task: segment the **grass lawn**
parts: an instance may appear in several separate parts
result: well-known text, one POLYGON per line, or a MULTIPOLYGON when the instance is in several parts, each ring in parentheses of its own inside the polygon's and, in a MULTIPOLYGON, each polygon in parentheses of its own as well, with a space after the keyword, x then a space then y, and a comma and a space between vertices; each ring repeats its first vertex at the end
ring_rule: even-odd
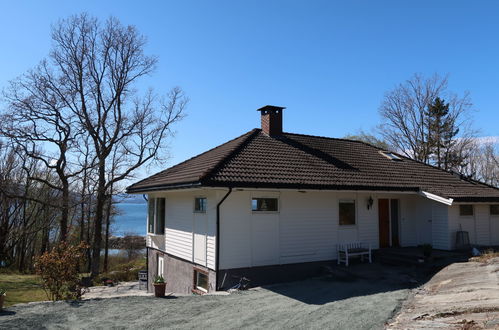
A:
POLYGON ((20 303, 39 301, 45 301, 49 299, 42 287, 38 276, 34 275, 8 274, 4 274, 0 273, 0 288, 4 288, 7 292, 6 294, 5 307, 20 303))

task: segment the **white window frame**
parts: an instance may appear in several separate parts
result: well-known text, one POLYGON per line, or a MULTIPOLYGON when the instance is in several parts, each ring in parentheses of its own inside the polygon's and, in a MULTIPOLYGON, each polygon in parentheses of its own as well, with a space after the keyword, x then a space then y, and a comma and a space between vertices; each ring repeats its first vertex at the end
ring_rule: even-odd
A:
POLYGON ((206 293, 208 292, 209 284, 209 274, 201 271, 197 269, 194 269, 195 285, 196 290, 199 290, 206 293), (206 282, 207 288, 204 288, 200 286, 198 286, 199 279, 199 275, 207 276, 206 277, 206 282))
POLYGON ((402 161, 402 158, 397 155, 394 153, 390 151, 380 151, 381 154, 388 159, 395 161, 402 161))
POLYGON ((154 235, 156 231, 156 220, 155 222, 156 216, 156 207, 157 199, 154 197, 149 197, 148 201, 147 212, 147 232, 148 234, 152 234, 154 235), (151 214, 150 210, 152 201, 154 201, 154 203, 152 215, 152 220, 151 218, 151 214), (152 222, 152 231, 150 231, 151 225, 152 222))
POLYGON ((356 199, 352 198, 350 199, 348 198, 338 199, 338 225, 340 229, 343 228, 353 228, 357 226, 358 220, 358 216, 357 203, 356 199), (355 215, 354 216, 354 224, 341 224, 340 221, 340 204, 343 203, 350 203, 353 202, 354 206, 355 215))
POLYGON ((276 196, 252 196, 250 200, 250 209, 253 214, 275 214, 280 212, 281 205, 280 204, 280 198, 276 196), (253 200, 257 200, 258 199, 273 199, 277 200, 277 210, 275 211, 267 211, 253 210, 253 200))
POLYGON ((162 197, 149 197, 148 205, 147 220, 147 234, 152 235, 164 235, 164 230, 166 226, 166 198, 162 197), (158 228, 158 214, 159 210, 158 206, 161 199, 165 204, 165 212, 164 216, 165 218, 164 220, 163 233, 159 233, 158 228), (153 232, 149 231, 150 227, 151 220, 150 217, 150 208, 149 210, 150 205, 149 204, 151 200, 154 200, 153 215, 152 223, 153 225, 153 232))
POLYGON ((160 276, 164 278, 164 257, 160 255, 158 255, 157 266, 157 276, 160 276))
POLYGON ((208 205, 208 201, 207 197, 203 196, 195 196, 193 202, 193 212, 196 213, 206 213, 207 211, 208 205), (199 199, 204 199, 205 201, 205 206, 204 210, 196 210, 196 200, 199 199))

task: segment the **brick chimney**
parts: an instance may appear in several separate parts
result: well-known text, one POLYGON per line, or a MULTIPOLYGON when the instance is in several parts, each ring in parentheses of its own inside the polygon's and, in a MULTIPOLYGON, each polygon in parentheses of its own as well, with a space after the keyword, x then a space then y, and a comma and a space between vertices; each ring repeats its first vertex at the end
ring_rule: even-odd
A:
POLYGON ((281 135, 283 131, 282 126, 282 112, 285 107, 274 106, 270 105, 267 105, 257 110, 261 112, 261 128, 263 132, 271 136, 276 136, 281 135))

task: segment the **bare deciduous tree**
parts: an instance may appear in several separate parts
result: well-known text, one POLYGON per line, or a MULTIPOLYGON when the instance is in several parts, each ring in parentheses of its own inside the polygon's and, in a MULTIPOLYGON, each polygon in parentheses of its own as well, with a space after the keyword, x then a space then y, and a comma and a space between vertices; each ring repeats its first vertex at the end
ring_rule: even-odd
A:
MULTIPOLYGON (((428 78, 415 74, 412 78, 400 84, 393 90, 386 93, 379 110, 383 122, 378 129, 383 138, 399 152, 419 161, 438 164, 450 164, 451 157, 467 157, 464 153, 472 142, 475 133, 471 127, 470 113, 472 104, 468 92, 461 96, 454 94, 448 90, 448 77, 441 77, 436 74, 428 78), (449 106, 448 121, 453 123, 454 127, 459 129, 459 135, 449 145, 453 148, 438 148, 438 161, 433 157, 432 134, 431 130, 432 126, 428 113, 428 108, 434 103, 437 98, 445 99, 449 106)), ((447 169, 458 170, 452 163, 447 169)))
POLYGON ((462 170, 468 176, 493 186, 499 187, 499 153, 497 144, 493 141, 484 141, 476 140, 474 147, 470 151, 470 160, 468 166, 462 170))
POLYGON ((170 132, 171 125, 181 119, 187 100, 180 88, 174 88, 165 99, 158 98, 150 91, 143 96, 139 95, 135 89, 136 82, 153 71, 156 63, 156 58, 144 55, 143 49, 146 41, 133 26, 123 26, 116 18, 111 18, 102 25, 94 18, 82 14, 59 22, 53 29, 52 37, 54 45, 51 55, 52 64, 58 75, 60 83, 59 89, 64 101, 64 106, 71 110, 85 132, 91 139, 97 173, 96 202, 92 251, 92 276, 98 275, 100 264, 100 252, 102 245, 102 229, 106 202, 109 197, 108 191, 114 185, 131 176, 136 169, 149 162, 158 159, 159 152, 165 145, 165 138, 170 132), (113 178, 107 177, 112 168, 113 178))
POLYGON ((61 84, 60 77, 55 74, 45 59, 37 67, 26 74, 10 82, 9 87, 4 92, 4 97, 7 102, 7 108, 0 118, 0 134, 8 138, 15 144, 22 155, 30 157, 57 175, 59 182, 51 182, 43 177, 35 176, 30 178, 46 185, 50 188, 61 192, 60 241, 66 241, 70 214, 70 182, 81 172, 81 168, 72 169, 68 162, 81 134, 81 129, 76 123, 76 119, 65 104, 65 95, 61 93, 61 84), (48 155, 43 155, 42 150, 50 150, 48 155))

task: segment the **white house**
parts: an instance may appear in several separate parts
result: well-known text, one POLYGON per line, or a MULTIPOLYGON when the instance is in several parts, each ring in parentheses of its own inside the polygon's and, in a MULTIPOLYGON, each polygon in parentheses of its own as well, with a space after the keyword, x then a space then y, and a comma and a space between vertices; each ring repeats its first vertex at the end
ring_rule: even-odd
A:
POLYGON ((174 292, 204 292, 226 289, 242 276, 262 282, 278 281, 284 277, 298 278, 314 273, 318 267, 337 258, 336 247, 338 243, 358 241, 370 244, 372 248, 407 247, 428 243, 437 249, 454 250, 457 231, 467 231, 471 244, 484 245, 499 245, 499 190, 495 188, 358 141, 286 133, 282 132, 282 107, 266 106, 260 109, 262 126, 215 148, 134 184, 127 189, 129 193, 146 194, 149 202, 147 243, 149 280, 160 273, 168 282, 167 289, 174 292))

